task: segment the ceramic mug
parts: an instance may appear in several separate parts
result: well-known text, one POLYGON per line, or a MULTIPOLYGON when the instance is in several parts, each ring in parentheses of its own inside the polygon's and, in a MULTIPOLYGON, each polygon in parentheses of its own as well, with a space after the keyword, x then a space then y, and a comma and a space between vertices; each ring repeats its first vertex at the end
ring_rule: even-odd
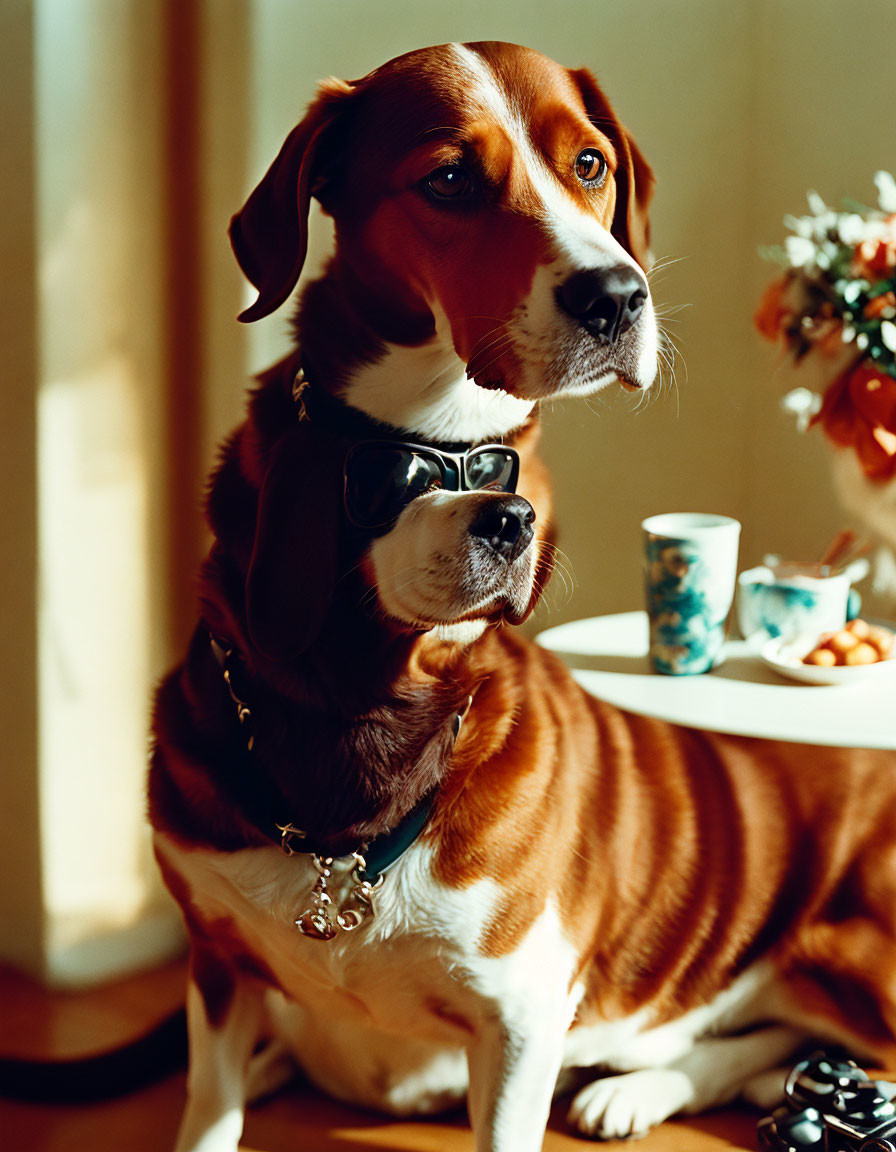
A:
POLYGON ((669 513, 650 517, 643 521, 645 591, 650 628, 650 659, 655 670, 663 674, 680 675, 706 672, 722 660, 726 625, 734 594, 741 523, 729 517, 703 513, 669 513))
POLYGON ((823 632, 840 630, 849 618, 857 614, 860 603, 857 593, 851 591, 851 577, 848 571, 826 574, 816 564, 791 564, 764 565, 742 572, 738 578, 737 601, 737 618, 741 634, 752 644, 759 646, 771 639, 790 641, 802 635, 819 635, 823 632))

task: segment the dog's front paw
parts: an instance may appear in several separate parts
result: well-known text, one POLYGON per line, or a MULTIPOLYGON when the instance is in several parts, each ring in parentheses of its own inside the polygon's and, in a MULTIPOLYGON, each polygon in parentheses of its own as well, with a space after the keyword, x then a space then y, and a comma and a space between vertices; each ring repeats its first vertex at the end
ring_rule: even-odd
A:
POLYGON ((743 1100, 765 1112, 771 1112, 785 1101, 784 1085, 789 1071, 788 1066, 771 1069, 758 1073, 745 1082, 741 1092, 743 1100))
POLYGON ((596 1080, 578 1092, 569 1110, 569 1122, 584 1135, 600 1139, 622 1139, 643 1136, 651 1129, 692 1102, 695 1090, 691 1080, 683 1071, 675 1069, 646 1069, 596 1080))

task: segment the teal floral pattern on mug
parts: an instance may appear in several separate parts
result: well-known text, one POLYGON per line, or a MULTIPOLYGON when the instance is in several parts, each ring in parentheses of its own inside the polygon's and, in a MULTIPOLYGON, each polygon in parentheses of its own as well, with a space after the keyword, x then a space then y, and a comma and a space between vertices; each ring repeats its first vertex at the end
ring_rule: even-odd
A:
POLYGON ((645 589, 650 628, 650 656, 655 670, 664 674, 684 675, 707 672, 722 659, 727 619, 733 596, 739 524, 727 518, 696 514, 672 514, 645 520, 645 589), (672 530, 680 522, 682 534, 673 536, 672 530))

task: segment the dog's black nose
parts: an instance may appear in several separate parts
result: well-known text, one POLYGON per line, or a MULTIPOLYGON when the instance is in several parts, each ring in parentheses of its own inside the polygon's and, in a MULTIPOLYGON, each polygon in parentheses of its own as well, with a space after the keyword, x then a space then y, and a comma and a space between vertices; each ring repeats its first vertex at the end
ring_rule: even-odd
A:
POLYGON ((582 325, 592 335, 602 343, 610 343, 634 325, 642 313, 648 294, 647 284, 635 269, 621 265, 608 268, 582 270, 573 274, 557 288, 556 295, 559 306, 582 325))
POLYGON ((529 502, 519 495, 512 495, 491 500, 482 507, 469 527, 470 534, 481 539, 494 551, 511 562, 524 552, 530 543, 534 534, 532 524, 535 519, 535 513, 529 502))

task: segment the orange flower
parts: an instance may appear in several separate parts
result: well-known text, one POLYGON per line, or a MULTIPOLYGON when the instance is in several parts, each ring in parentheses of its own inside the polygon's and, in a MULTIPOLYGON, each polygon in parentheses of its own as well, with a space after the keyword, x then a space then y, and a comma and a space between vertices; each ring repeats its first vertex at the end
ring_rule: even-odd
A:
POLYGON ((843 349, 843 323, 838 319, 829 319, 820 324, 816 324, 811 336, 813 342, 820 352, 829 357, 839 356, 843 349))
POLYGON ((786 277, 773 282, 765 289, 754 317, 755 324, 762 336, 771 341, 776 341, 792 312, 784 305, 784 297, 787 284, 786 277))
POLYGON ((882 276, 890 274, 896 266, 896 243, 879 239, 865 240, 859 245, 858 254, 862 263, 870 274, 882 276))
POLYGON ((896 476, 896 379, 866 362, 848 370, 835 380, 826 391, 821 409, 810 423, 820 423, 830 439, 841 446, 851 447, 856 451, 865 474, 869 479, 884 482, 896 476))
POLYGON ((874 319, 886 315, 891 316, 896 315, 896 292, 888 291, 870 300, 864 309, 864 316, 868 319, 874 319))

